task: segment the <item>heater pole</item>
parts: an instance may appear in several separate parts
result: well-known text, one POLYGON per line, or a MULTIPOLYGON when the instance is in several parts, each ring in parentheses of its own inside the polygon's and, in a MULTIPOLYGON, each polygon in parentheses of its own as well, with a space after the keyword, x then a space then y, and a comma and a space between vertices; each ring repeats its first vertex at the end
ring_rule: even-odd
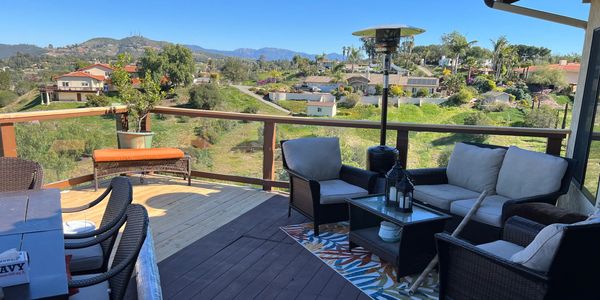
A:
POLYGON ((380 145, 382 146, 386 145, 387 121, 388 94, 389 82, 389 77, 390 63, 391 53, 387 50, 384 57, 383 74, 383 83, 382 108, 381 124, 380 141, 380 145))

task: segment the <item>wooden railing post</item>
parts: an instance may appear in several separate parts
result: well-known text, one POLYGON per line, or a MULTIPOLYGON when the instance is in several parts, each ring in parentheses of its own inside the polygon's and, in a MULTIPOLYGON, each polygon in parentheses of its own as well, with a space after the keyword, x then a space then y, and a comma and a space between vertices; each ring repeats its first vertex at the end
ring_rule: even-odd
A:
POLYGON ((559 156, 561 155, 562 145, 563 139, 559 137, 548 137, 547 142, 546 153, 559 156))
POLYGON ((17 157, 17 150, 15 130, 13 122, 6 124, 0 124, 0 157, 17 157))
POLYGON ((397 130, 396 148, 399 150, 399 161, 403 167, 407 169, 408 168, 407 164, 407 160, 409 144, 409 132, 406 130, 397 130))
MULTIPOLYGON (((274 161, 276 137, 275 134, 275 122, 264 122, 263 139, 263 179, 271 181, 274 179, 274 161)), ((263 184, 263 190, 268 191, 272 189, 272 184, 263 184)))

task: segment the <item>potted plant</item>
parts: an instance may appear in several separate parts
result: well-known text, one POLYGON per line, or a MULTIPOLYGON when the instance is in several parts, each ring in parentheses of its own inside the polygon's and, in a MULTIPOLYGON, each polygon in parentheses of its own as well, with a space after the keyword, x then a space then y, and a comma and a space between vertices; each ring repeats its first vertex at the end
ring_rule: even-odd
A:
POLYGON ((120 148, 151 148, 153 132, 142 131, 142 124, 149 115, 150 111, 164 98, 165 94, 161 89, 159 80, 154 78, 149 70, 146 72, 144 78, 141 82, 141 90, 136 89, 132 84, 130 75, 124 68, 128 62, 128 57, 124 55, 119 55, 119 59, 111 76, 112 83, 116 86, 120 97, 123 103, 127 105, 129 126, 127 131, 117 131, 118 139, 120 148))

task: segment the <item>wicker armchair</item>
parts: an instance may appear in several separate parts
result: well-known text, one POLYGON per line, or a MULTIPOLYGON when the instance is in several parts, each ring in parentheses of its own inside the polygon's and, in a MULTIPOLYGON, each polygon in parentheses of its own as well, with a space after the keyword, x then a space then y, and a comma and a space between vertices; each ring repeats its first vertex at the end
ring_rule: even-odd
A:
MULTIPOLYGON (((592 275, 600 266, 600 239, 596 238, 600 233, 600 224, 569 225, 566 229, 547 273, 536 271, 491 253, 464 241, 445 234, 436 235, 439 256, 440 286, 440 299, 564 299, 597 299, 599 296, 597 288, 597 277, 592 275)), ((506 222, 503 237, 504 241, 523 247, 527 246, 544 226, 538 223, 519 217, 512 217, 506 222)))
POLYGON ((86 232, 71 234, 65 234, 65 246, 67 255, 72 255, 71 264, 71 270, 73 274, 81 274, 98 272, 102 272, 106 270, 111 252, 118 234, 118 230, 125 221, 126 212, 133 199, 132 185, 127 177, 121 176, 112 179, 108 188, 95 200, 82 206, 74 208, 64 208, 62 213, 69 213, 80 212, 93 207, 100 203, 110 194, 99 228, 86 232))
POLYGON ((90 299, 123 299, 130 281, 136 261, 147 235, 149 221, 146 209, 142 206, 137 204, 131 204, 127 210, 126 217, 126 224, 111 266, 109 270, 100 274, 82 275, 74 276, 69 282, 69 288, 79 288, 79 292, 68 299, 74 300, 81 299, 87 300, 90 299))
POLYGON ((43 179, 43 169, 39 163, 12 157, 0 157, 0 192, 18 191, 32 189, 39 189, 42 187, 43 179))
POLYGON ((349 211, 345 198, 364 196, 373 193, 378 175, 377 173, 348 166, 342 164, 339 142, 338 138, 303 138, 295 140, 283 141, 281 143, 284 170, 288 172, 290 180, 290 201, 288 211, 289 217, 292 208, 314 221, 314 235, 319 236, 319 225, 347 220, 349 211))

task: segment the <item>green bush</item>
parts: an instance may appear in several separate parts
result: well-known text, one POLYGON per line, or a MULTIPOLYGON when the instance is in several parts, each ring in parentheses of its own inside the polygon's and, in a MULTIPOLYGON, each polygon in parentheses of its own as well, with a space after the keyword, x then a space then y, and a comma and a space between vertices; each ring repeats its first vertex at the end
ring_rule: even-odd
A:
POLYGON ((212 83, 210 84, 204 84, 195 86, 189 90, 189 100, 188 105, 193 108, 199 109, 212 110, 219 104, 223 102, 223 98, 222 94, 218 85, 212 83))
POLYGON ((375 86, 375 95, 382 95, 383 93, 383 86, 382 84, 378 84, 376 85, 375 86))
POLYGON ((18 95, 11 91, 5 90, 0 90, 0 107, 3 107, 9 104, 15 100, 18 96, 18 95))
POLYGON ((350 94, 346 96, 344 103, 343 101, 343 106, 347 108, 352 108, 356 106, 360 101, 361 97, 361 95, 357 93, 350 93, 350 94))
POLYGON ((258 106, 254 105, 252 105, 247 107, 241 112, 245 113, 254 114, 258 113, 259 109, 258 106))
POLYGON ((404 95, 404 91, 402 87, 398 85, 391 85, 389 89, 390 89, 390 94, 393 96, 397 97, 401 97, 404 95))
MULTIPOLYGON (((479 126, 490 126, 494 123, 492 121, 485 113, 481 112, 477 112, 470 114, 464 118, 464 125, 479 126)), ((475 142, 483 143, 488 137, 488 135, 482 134, 475 134, 474 133, 473 138, 475 142)))
POLYGON ((477 89, 479 93, 485 93, 493 90, 496 88, 496 84, 494 81, 482 76, 478 76, 473 82, 473 86, 477 89))
POLYGON ((86 96, 87 100, 86 106, 91 107, 103 107, 110 106, 112 103, 114 99, 103 94, 99 95, 88 95, 86 96))
POLYGON ((534 109, 526 113, 524 117, 523 126, 527 127, 542 128, 554 128, 556 124, 557 120, 557 115, 555 110, 547 106, 543 106, 538 109, 534 109))
POLYGON ((430 94, 429 90, 425 88, 420 88, 415 95, 416 97, 421 98, 428 97, 430 94))
POLYGON ((497 101, 490 104, 482 106, 482 110, 486 112, 502 112, 506 110, 510 107, 507 103, 497 101))
POLYGON ((474 98, 474 94, 472 90, 468 88, 461 88, 458 92, 449 97, 448 102, 453 105, 459 105, 468 103, 474 98))
POLYGON ((505 92, 509 94, 514 96, 516 101, 525 100, 529 101, 531 98, 527 85, 523 83, 520 83, 513 86, 511 86, 505 89, 505 92))

